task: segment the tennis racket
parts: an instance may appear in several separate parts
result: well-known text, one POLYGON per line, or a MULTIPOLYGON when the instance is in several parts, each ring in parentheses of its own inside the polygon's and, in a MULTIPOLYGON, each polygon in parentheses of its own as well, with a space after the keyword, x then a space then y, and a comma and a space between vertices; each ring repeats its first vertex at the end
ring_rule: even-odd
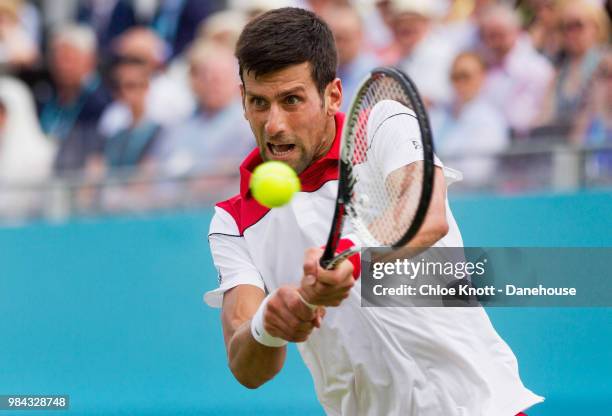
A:
POLYGON ((334 214, 328 241, 320 261, 321 267, 332 270, 341 261, 360 250, 357 246, 336 255, 338 244, 345 231, 356 238, 361 246, 398 248, 405 245, 416 235, 424 221, 432 195, 434 176, 434 154, 431 130, 425 107, 413 82, 400 70, 388 67, 381 67, 373 70, 360 86, 345 119, 341 141, 339 169, 339 184, 334 214))

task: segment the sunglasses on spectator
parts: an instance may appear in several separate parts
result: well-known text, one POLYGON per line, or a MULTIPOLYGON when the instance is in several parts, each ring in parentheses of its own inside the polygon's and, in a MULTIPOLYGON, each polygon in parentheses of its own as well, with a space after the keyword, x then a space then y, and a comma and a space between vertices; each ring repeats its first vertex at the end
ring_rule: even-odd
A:
POLYGON ((115 82, 115 86, 116 90, 120 91, 127 90, 134 90, 146 88, 147 84, 146 82, 115 82))
POLYGON ((579 30, 583 30, 586 26, 586 22, 579 20, 569 20, 571 21, 562 22, 560 26, 561 30, 565 32, 567 32, 579 30))
POLYGON ((450 77, 453 82, 465 81, 474 78, 474 74, 466 71, 459 71, 451 73, 451 77, 450 77))
POLYGON ((612 79, 612 68, 604 68, 600 70, 599 70, 596 75, 599 79, 609 80, 612 79))

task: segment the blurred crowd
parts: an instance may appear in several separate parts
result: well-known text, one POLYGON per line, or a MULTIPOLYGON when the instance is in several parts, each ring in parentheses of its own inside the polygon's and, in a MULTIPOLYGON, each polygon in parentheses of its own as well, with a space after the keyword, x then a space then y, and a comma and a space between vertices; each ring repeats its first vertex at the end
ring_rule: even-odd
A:
MULTIPOLYGON (((127 191, 119 187, 104 198, 119 205, 141 194, 146 178, 190 176, 188 187, 202 193, 223 185, 222 172, 235 171, 240 160, 255 146, 248 123, 243 117, 237 68, 232 52, 243 26, 257 14, 276 7, 295 6, 313 10, 328 22, 336 38, 339 60, 338 76, 343 80, 345 110, 362 77, 378 65, 394 65, 406 71, 416 83, 427 104, 439 157, 455 161, 449 165, 463 171, 467 182, 477 187, 499 168, 497 160, 486 155, 501 153, 515 143, 530 144, 549 140, 577 146, 612 146, 612 53, 610 47, 610 3, 602 0, 77 0, 0 0, 0 210, 27 211, 32 201, 3 189, 66 177, 93 184, 114 176, 136 179, 127 191)), ((593 168, 612 171, 610 152, 596 153, 593 168)), ((78 196, 85 206, 101 195, 85 185, 78 196)), ((172 199, 178 189, 167 184, 156 194, 172 199)))

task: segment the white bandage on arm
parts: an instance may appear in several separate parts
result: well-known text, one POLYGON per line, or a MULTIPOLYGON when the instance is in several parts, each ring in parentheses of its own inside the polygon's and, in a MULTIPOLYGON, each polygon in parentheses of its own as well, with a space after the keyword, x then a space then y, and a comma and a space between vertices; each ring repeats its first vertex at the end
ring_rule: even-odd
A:
POLYGON ((270 347, 278 348, 286 345, 289 342, 283 339, 271 336, 264 328, 264 313, 271 295, 268 295, 261 304, 251 320, 251 333, 254 339, 261 344, 270 347))

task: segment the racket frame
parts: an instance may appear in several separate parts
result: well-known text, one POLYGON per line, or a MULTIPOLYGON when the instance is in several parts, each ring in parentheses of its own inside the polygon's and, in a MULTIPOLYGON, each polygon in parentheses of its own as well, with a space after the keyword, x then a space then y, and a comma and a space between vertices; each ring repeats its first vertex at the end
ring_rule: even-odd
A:
POLYGON ((354 113, 370 83, 383 76, 391 77, 401 86, 409 100, 417 119, 420 130, 424 157, 423 162, 423 185, 419 202, 413 221, 404 235, 391 246, 395 248, 404 246, 417 234, 425 219, 431 200, 434 184, 434 149, 431 128, 425 107, 421 99, 416 86, 412 80, 399 69, 392 67, 377 67, 370 72, 361 83, 357 94, 353 100, 343 126, 340 148, 339 177, 338 190, 332 223, 327 243, 320 261, 321 267, 325 269, 333 269, 343 260, 359 251, 359 249, 354 247, 336 255, 336 249, 341 238, 344 221, 351 207, 350 203, 356 179, 353 175, 351 165, 345 161, 352 159, 352 154, 347 154, 349 149, 347 145, 349 130, 348 126, 354 113))

